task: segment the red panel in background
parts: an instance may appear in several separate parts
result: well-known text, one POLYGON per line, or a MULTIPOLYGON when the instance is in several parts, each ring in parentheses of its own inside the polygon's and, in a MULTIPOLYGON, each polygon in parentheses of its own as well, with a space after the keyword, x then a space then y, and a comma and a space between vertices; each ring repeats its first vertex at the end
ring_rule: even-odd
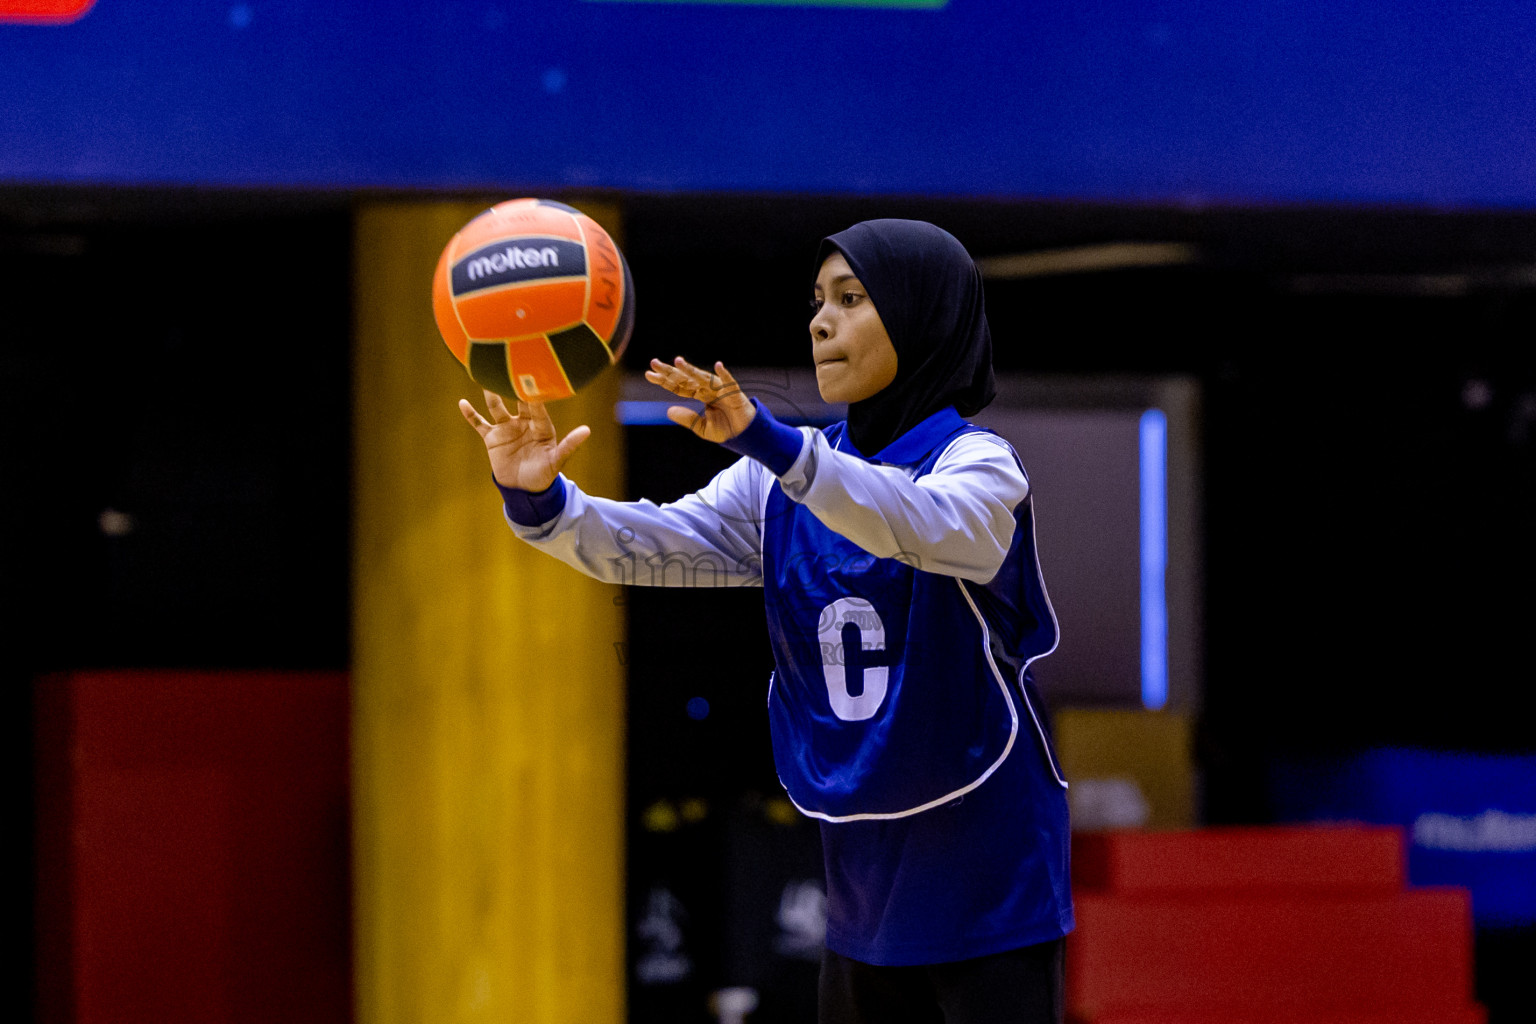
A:
POLYGON ((1119 831, 1076 834, 1073 841, 1072 878, 1076 886, 1121 894, 1188 892, 1192 893, 1245 892, 1396 894, 1407 884, 1406 853, 1401 829, 1388 826, 1311 826, 1221 827, 1184 831, 1119 831))
POLYGON ((1465 1007, 1393 1008, 1379 1013, 1309 1007, 1301 1014, 1294 1008, 1278 1007, 1267 1009, 1249 1007, 1224 1009, 1220 1011, 1184 1010, 1113 1011, 1093 1016, 1091 1024, 1488 1024, 1487 1012, 1480 1006, 1465 1007))
POLYGON ((95 0, 0 0, 0 22, 11 21, 42 23, 65 23, 79 20, 94 6, 95 0))
POLYGON ((1464 890, 1424 889, 1383 898, 1161 899, 1081 895, 1076 899, 1079 928, 1072 941, 1071 1005, 1089 1013, 1108 1008, 1171 1007, 1209 1010, 1234 1007, 1289 1008, 1298 1021, 1313 1009, 1388 1014, 1433 1008, 1455 1011, 1469 1006, 1472 996, 1470 899, 1464 890))
POLYGON ((1073 873, 1077 928, 1068 938, 1067 993, 1069 1017, 1079 1024, 1481 1024, 1487 1012, 1473 1001, 1473 928, 1468 890, 1407 886, 1405 838, 1401 829, 1359 825, 1193 829, 1167 832, 1121 831, 1073 835, 1073 873))
POLYGON ((97 672, 44 679, 37 691, 39 1003, 41 1020, 123 1024, 175 1021, 347 1023, 350 1019, 350 916, 347 681, 341 673, 97 672))

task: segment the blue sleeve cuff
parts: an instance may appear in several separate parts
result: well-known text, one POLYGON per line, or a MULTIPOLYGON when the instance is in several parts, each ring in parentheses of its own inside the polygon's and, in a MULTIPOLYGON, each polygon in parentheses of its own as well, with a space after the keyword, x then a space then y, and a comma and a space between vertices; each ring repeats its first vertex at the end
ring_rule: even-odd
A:
POLYGON ((752 398, 756 414, 747 428, 735 437, 724 442, 723 446, 732 452, 750 457, 763 464, 776 476, 781 476, 790 470, 799 456, 804 443, 804 437, 800 431, 778 421, 758 399, 752 398))
POLYGON ((506 487, 493 480, 502 496, 506 513, 511 521, 522 526, 540 526, 558 517, 566 504, 566 494, 563 478, 558 477, 551 486, 538 493, 506 487))

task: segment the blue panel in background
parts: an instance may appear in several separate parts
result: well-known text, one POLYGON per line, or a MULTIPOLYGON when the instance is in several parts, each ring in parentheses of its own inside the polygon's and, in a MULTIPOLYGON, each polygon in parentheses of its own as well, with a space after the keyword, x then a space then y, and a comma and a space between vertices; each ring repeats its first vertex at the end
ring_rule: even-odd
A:
POLYGON ((1149 409, 1141 415, 1138 428, 1139 478, 1139 524, 1141 651, 1141 693, 1143 706, 1150 710, 1159 710, 1166 704, 1168 693, 1168 616, 1166 590, 1167 560, 1167 417, 1160 409, 1149 409))
POLYGON ((1271 792, 1275 813, 1281 821, 1356 821, 1403 826, 1410 840, 1408 874, 1414 885, 1455 885, 1471 889, 1475 922, 1482 927, 1503 928, 1536 924, 1536 756, 1505 756, 1388 748, 1337 758, 1298 760, 1280 764, 1271 769, 1271 792))
POLYGON ((73 25, 0 24, 0 181, 367 188, 487 189, 507 194, 590 188, 1194 201, 1322 200, 1504 207, 1536 206, 1536 92, 1530 56, 1536 49, 1536 8, 1521 0, 1464 5, 1369 0, 1343 5, 1215 5, 1203 2, 953 0, 939 8, 586 2, 582 0, 438 3, 295 0, 238 2, 101 0, 73 25))

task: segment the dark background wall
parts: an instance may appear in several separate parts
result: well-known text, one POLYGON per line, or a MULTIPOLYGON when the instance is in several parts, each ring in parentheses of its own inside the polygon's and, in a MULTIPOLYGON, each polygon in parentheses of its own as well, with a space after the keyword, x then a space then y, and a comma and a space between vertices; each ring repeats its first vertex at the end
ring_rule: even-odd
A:
MULTIPOLYGON (((802 365, 805 285, 816 238, 868 215, 925 216, 949 227, 980 257, 1123 240, 1188 242, 1199 256, 1190 264, 988 282, 999 370, 1039 375, 1184 373, 1200 382, 1207 647, 1197 754, 1209 823, 1269 820, 1264 773, 1281 755, 1404 744, 1463 751, 1532 752, 1531 735, 1513 709, 1524 667, 1523 626, 1532 616, 1536 367, 1529 341, 1536 302, 1536 225, 1528 214, 1294 208, 1257 210, 797 197, 626 197, 626 250, 636 276, 641 315, 625 366, 670 353, 756 366, 802 365)), ((95 666, 345 668, 347 652, 348 199, 334 196, 13 188, 0 195, 0 289, 7 314, 0 404, 7 426, 4 574, 13 605, 5 694, 12 821, 29 820, 28 680, 41 671, 95 666)), ((642 647, 631 647, 633 813, 649 793, 695 793, 736 814, 742 795, 774 793, 760 700, 768 662, 755 595, 635 594, 628 609, 637 634, 682 622, 740 669, 743 686, 700 685, 642 647), (709 700, 708 717, 689 716, 689 698, 709 700)), ((696 485, 722 463, 719 453, 665 428, 633 428, 630 437, 630 489, 663 500, 696 485)), ((31 898, 19 872, 5 897, 20 912, 31 898)), ((24 829, 12 833, 16 855, 30 855, 24 829)))

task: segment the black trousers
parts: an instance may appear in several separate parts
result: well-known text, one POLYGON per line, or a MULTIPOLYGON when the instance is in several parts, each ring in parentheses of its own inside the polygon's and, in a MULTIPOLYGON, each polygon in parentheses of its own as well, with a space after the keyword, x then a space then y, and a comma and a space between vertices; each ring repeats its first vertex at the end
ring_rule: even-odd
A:
POLYGON ((824 953, 819 982, 819 1024, 1062 1024, 1064 1015, 1063 940, 1054 941, 969 960, 925 966, 885 967, 868 965, 830 952, 824 953))

